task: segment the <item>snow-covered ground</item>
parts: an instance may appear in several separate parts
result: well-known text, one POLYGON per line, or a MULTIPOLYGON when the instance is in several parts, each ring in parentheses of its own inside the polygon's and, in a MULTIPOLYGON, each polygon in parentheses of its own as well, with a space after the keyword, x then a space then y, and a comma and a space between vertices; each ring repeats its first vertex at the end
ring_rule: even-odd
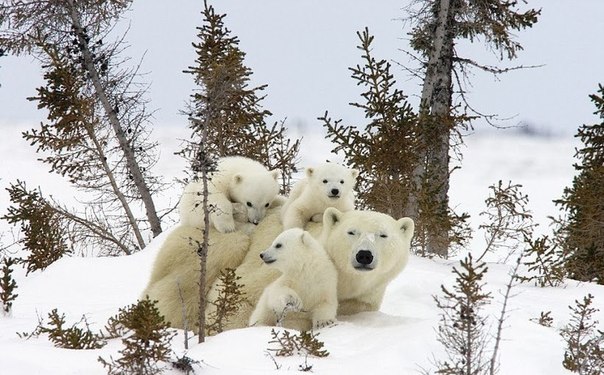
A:
MULTIPOLYGON (((96 357, 116 356, 121 347, 119 340, 112 340, 104 348, 96 350, 70 350, 55 348, 44 336, 27 340, 18 337, 16 332, 30 332, 36 326, 39 316, 44 318, 54 307, 66 315, 68 323, 75 323, 85 314, 93 329, 100 329, 119 308, 135 302, 145 285, 152 262, 164 235, 133 256, 113 258, 63 258, 45 270, 25 276, 22 269, 15 270, 19 296, 15 302, 12 317, 0 317, 0 373, 12 375, 28 374, 105 374, 96 357)), ((408 266, 397 279, 390 284, 380 311, 341 318, 337 326, 320 330, 320 336, 330 354, 327 358, 308 358, 314 374, 400 374, 417 373, 423 368, 430 368, 433 358, 442 358, 443 349, 436 340, 435 328, 440 318, 432 296, 440 293, 440 284, 451 285, 453 281, 452 267, 458 263, 454 260, 431 260, 412 256, 408 266)), ((571 180, 575 140, 571 138, 527 138, 500 132, 468 137, 462 169, 454 174, 451 193, 453 202, 459 210, 471 213, 474 229, 480 224, 478 214, 488 193, 487 186, 500 179, 522 184, 538 223, 547 226, 545 216, 555 214, 555 207, 551 202, 571 180)), ((570 280, 558 288, 539 288, 525 283, 514 288, 501 346, 501 374, 565 374, 562 364, 564 345, 558 331, 569 319, 568 306, 588 293, 595 295, 595 306, 604 311, 604 287, 570 280), (530 320, 549 310, 555 322, 550 329, 530 320)), ((257 327, 221 333, 199 346, 194 338, 186 355, 202 362, 196 373, 213 374, 261 374, 276 371, 274 363, 266 354, 271 328, 257 327)), ((5 160, 0 167, 3 188, 17 177, 31 182, 31 186, 42 183, 59 199, 70 199, 61 181, 47 174, 18 135, 22 127, 8 127, 2 142, 5 160)), ((163 128, 155 132, 164 149, 158 171, 168 179, 180 175, 184 163, 172 154, 178 147, 178 139, 187 135, 187 129, 163 128)), ((490 263, 486 289, 492 292, 494 302, 484 310, 494 328, 510 266, 490 263)), ((302 166, 329 158, 329 146, 319 132, 305 135, 302 147, 302 166)), ((304 357, 276 358, 283 371, 297 371, 304 357)), ((171 341, 176 355, 184 354, 183 337, 181 333, 171 341)), ((483 246, 482 233, 476 233, 471 248, 478 253, 483 246)), ((162 198, 164 203, 176 198, 178 191, 170 191, 162 198)), ((0 213, 6 211, 6 197, 2 195, 0 213)), ((2 231, 9 229, 2 223, 2 231)))

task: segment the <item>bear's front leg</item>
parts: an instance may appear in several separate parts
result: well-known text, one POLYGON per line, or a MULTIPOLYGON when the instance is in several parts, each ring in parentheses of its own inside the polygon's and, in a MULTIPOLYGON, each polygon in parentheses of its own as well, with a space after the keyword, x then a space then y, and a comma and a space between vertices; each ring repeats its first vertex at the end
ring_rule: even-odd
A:
POLYGON ((335 325, 336 323, 337 304, 337 300, 332 301, 325 301, 316 306, 312 313, 313 329, 318 329, 326 327, 335 325))
POLYGON ((233 205, 224 194, 218 193, 210 195, 208 200, 211 206, 211 210, 210 219, 215 229, 222 233, 234 232, 236 229, 235 222, 233 216, 233 205))
POLYGON ((290 288, 278 285, 270 286, 267 290, 267 305, 275 314, 278 326, 280 326, 287 313, 301 311, 303 307, 302 301, 296 292, 290 288))
POLYGON ((297 203, 298 202, 293 202, 286 210, 283 215, 283 230, 294 228, 304 228, 308 218, 305 218, 302 210, 297 203))

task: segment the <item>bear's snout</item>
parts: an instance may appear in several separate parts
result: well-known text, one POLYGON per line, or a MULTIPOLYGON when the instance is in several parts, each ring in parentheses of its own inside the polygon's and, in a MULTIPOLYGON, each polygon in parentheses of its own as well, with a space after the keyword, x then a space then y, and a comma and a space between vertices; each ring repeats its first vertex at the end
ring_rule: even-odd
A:
POLYGON ((338 197, 340 192, 339 193, 339 189, 335 188, 332 188, 330 192, 331 193, 331 197, 338 197))
POLYGON ((357 252, 356 257, 356 261, 360 264, 366 266, 372 263, 374 258, 372 252, 367 250, 361 250, 357 252))

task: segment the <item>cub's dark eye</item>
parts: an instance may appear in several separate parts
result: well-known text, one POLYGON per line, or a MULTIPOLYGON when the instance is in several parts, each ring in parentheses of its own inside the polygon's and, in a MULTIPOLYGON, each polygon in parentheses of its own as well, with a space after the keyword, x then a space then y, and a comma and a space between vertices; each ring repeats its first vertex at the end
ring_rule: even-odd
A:
POLYGON ((252 207, 253 206, 251 202, 248 201, 246 204, 248 207, 252 207))
POLYGON ((267 203, 263 206, 267 208, 269 207, 269 203, 267 203))
POLYGON ((275 248, 279 249, 280 247, 281 249, 282 245, 283 244, 279 243, 275 245, 275 248))
POLYGON ((355 232, 351 230, 346 233, 349 235, 354 236, 355 234, 355 232))
POLYGON ((340 184, 344 184, 344 180, 340 180, 340 184))
POLYGON ((322 182, 325 184, 328 182, 325 178, 322 182))
POLYGON ((380 234, 379 236, 382 238, 386 238, 389 236, 386 234, 380 234))

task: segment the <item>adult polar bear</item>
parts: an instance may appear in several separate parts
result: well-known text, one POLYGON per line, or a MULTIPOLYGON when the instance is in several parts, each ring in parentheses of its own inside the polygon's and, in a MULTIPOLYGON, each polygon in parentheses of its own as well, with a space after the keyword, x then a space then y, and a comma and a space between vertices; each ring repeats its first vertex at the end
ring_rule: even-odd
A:
MULTIPOLYGON (((349 315, 364 311, 375 311, 379 309, 387 286, 402 270, 407 263, 411 238, 414 230, 414 223, 409 217, 396 220, 388 215, 371 211, 355 211, 341 212, 334 208, 329 208, 324 212, 323 223, 309 223, 306 228, 323 245, 338 271, 338 315, 349 315)), ((251 314, 265 287, 278 278, 280 273, 264 265, 259 254, 270 246, 273 241, 282 231, 279 207, 271 209, 269 213, 259 224, 249 237, 240 230, 230 233, 220 233, 211 229, 206 279, 206 283, 213 283, 223 267, 235 268, 248 301, 228 323, 226 329, 246 327, 251 314)), ((143 294, 159 302, 157 307, 174 328, 183 328, 183 300, 189 328, 198 320, 198 260, 190 238, 199 239, 200 234, 191 228, 180 226, 166 239, 158 254, 149 283, 143 294)), ((311 328, 310 317, 296 312, 284 322, 284 326, 304 330, 311 328)), ((207 301, 216 301, 217 288, 215 283, 207 292, 207 301)), ((207 314, 215 307, 209 303, 207 314)), ((308 280, 310 289, 314 280, 308 280)))

